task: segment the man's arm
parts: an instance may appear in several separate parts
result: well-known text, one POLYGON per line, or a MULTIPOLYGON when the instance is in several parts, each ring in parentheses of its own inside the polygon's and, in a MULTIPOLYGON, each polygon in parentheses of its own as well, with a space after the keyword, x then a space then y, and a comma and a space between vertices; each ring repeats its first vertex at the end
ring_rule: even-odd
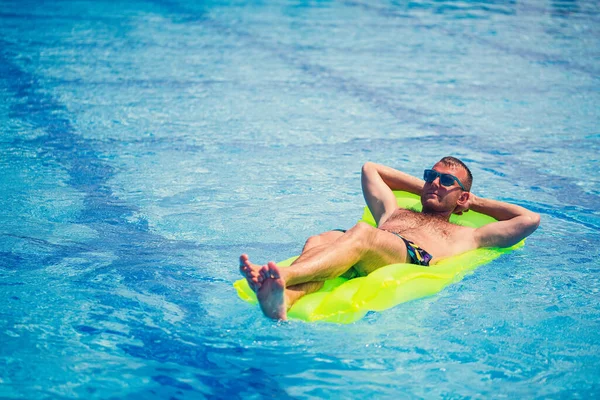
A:
POLYGON ((491 223, 475 230, 475 237, 478 247, 509 247, 517 243, 535 231, 539 225, 540 221, 540 215, 524 208, 513 204, 477 197, 471 193, 469 201, 469 208, 474 211, 488 215, 498 220, 498 222, 491 223))
POLYGON ((420 195, 424 184, 424 181, 398 170, 382 165, 370 162, 366 162, 362 169, 362 187, 363 193, 366 203, 374 218, 378 226, 387 220, 397 208, 397 203, 392 190, 401 190, 420 195))

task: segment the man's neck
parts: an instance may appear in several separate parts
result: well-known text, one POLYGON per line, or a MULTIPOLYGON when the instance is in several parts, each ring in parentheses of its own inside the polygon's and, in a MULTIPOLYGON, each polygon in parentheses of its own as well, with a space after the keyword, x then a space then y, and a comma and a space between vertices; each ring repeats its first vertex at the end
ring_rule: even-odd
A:
POLYGON ((423 214, 428 215, 434 217, 434 218, 443 220, 447 222, 449 221, 450 217, 452 214, 452 212, 437 212, 432 210, 424 209, 423 208, 422 213, 423 214))

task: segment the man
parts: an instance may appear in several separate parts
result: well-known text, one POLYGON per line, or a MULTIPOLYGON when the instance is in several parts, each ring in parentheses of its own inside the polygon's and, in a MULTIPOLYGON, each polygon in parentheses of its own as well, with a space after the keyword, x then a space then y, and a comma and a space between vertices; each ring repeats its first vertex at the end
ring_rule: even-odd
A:
POLYGON ((273 261, 263 266, 252 264, 244 253, 240 258, 240 269, 252 289, 256 292, 262 311, 270 318, 286 320, 289 307, 302 296, 320 289, 325 280, 348 274, 366 275, 379 268, 393 263, 411 263, 427 266, 434 265, 437 260, 456 255, 481 247, 508 247, 517 243, 537 229, 540 221, 540 215, 519 206, 478 197, 471 193, 472 177, 471 172, 463 162, 453 157, 444 157, 429 170, 425 170, 424 181, 392 168, 369 162, 362 167, 362 186, 364 198, 377 224, 376 228, 361 222, 347 231, 332 231, 310 238, 307 242, 300 257, 288 268, 279 268, 273 261), (470 209, 493 217, 499 221, 477 228, 473 228, 451 224, 449 220, 452 213, 461 214, 470 209), (423 208, 421 213, 399 208, 392 190, 401 190, 420 195, 423 208))

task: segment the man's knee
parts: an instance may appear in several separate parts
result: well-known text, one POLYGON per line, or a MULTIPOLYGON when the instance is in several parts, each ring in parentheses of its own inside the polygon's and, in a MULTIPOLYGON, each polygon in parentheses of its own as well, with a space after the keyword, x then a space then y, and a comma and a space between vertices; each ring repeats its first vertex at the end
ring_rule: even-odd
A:
POLYGON ((320 236, 321 235, 313 235, 315 236, 310 236, 306 241, 304 246, 304 250, 306 250, 310 248, 316 247, 322 244, 322 240, 320 236))
POLYGON ((378 229, 365 222, 360 221, 362 222, 359 222, 353 227, 348 231, 348 233, 359 234, 368 234, 373 232, 377 230, 378 229))
POLYGON ((362 246, 364 247, 369 245, 373 236, 375 235, 378 229, 364 222, 358 222, 355 226, 348 230, 349 238, 355 241, 355 246, 359 247, 362 246))
POLYGON ((330 231, 309 237, 306 242, 304 247, 304 251, 308 250, 308 249, 326 244, 332 243, 344 234, 344 232, 338 231, 330 231))

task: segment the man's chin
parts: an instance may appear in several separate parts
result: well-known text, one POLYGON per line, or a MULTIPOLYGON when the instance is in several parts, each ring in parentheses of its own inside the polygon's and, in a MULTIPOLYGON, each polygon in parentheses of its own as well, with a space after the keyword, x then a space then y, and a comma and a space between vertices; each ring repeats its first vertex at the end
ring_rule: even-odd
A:
POLYGON ((421 198, 421 203, 424 209, 427 208, 429 209, 439 207, 440 205, 438 199, 436 195, 426 195, 421 198))
POLYGON ((437 196, 433 195, 426 198, 421 198, 422 210, 423 213, 444 213, 449 211, 446 207, 437 200, 437 196))

